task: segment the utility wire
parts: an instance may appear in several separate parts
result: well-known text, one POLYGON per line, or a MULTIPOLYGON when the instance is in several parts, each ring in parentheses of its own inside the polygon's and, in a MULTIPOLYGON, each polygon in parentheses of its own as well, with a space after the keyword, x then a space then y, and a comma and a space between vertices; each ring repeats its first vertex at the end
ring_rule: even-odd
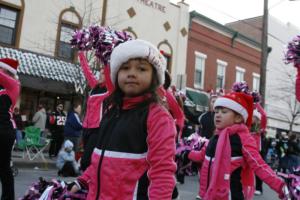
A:
MULTIPOLYGON (((203 3, 206 7, 210 7, 209 8, 222 14, 235 20, 237 21, 231 22, 228 23, 234 23, 238 21, 239 21, 247 25, 260 31, 262 31, 262 27, 258 27, 246 21, 244 21, 252 18, 242 19, 242 20, 235 17, 225 12, 218 9, 207 4, 203 3)), ((283 44, 287 44, 285 43, 287 42, 283 41, 277 37, 270 33, 268 33, 268 35, 276 40, 277 40, 283 44)), ((268 10, 269 10, 279 5, 285 1, 287 0, 280 0, 280 1, 270 6, 268 10)), ((263 16, 258 16, 261 17, 263 16)), ((252 17, 255 18, 257 17, 252 17)))

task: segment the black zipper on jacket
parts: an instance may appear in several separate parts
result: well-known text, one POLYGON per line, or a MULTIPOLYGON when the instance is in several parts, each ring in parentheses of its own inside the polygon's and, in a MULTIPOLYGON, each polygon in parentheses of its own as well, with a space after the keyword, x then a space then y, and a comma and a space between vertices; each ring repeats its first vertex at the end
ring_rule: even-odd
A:
POLYGON ((211 157, 209 162, 208 171, 207 185, 206 190, 208 189, 209 185, 210 178, 210 174, 212 159, 214 158, 211 157))
MULTIPOLYGON (((97 171, 97 186, 98 184, 96 196, 95 200, 98 200, 98 198, 100 195, 101 186, 100 182, 101 176, 100 170, 101 172, 102 163, 104 158, 104 154, 108 144, 111 138, 113 131, 115 127, 116 120, 119 116, 119 113, 115 114, 110 120, 114 123, 112 125, 113 129, 110 132, 111 134, 107 136, 107 137, 103 144, 103 148, 101 152, 101 156, 98 164, 97 171)), ((103 138, 105 138, 105 135, 110 133, 107 132, 109 131, 105 131, 103 135, 103 138)))
MULTIPOLYGON (((116 122, 120 115, 120 110, 117 110, 115 114, 114 112, 113 115, 109 121, 113 122, 111 123, 113 124, 109 125, 113 127, 111 131, 110 132, 111 134, 108 136, 103 144, 103 147, 97 170, 97 186, 98 184, 96 196, 95 200, 98 200, 98 198, 100 195, 101 185, 100 187, 101 172, 100 174, 102 163, 104 158, 104 154, 108 143, 109 144, 110 143, 110 139, 113 138, 112 134, 116 126, 115 127, 116 122)), ((137 105, 136 107, 143 106, 149 104, 149 101, 147 100, 137 105)), ((101 138, 105 138, 105 135, 109 133, 108 132, 107 129, 104 134, 101 138)), ((100 141, 101 139, 97 140, 100 141)))

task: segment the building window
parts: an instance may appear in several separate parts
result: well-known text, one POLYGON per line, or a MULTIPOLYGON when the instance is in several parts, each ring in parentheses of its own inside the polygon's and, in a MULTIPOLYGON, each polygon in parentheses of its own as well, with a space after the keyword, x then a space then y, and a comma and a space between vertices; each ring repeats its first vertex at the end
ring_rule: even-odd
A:
POLYGON ((195 70, 194 83, 194 87, 198 89, 203 89, 204 87, 204 81, 205 65, 205 61, 207 57, 206 55, 199 52, 195 52, 195 70))
POLYGON ((225 88, 225 78, 226 66, 228 65, 227 62, 223 61, 218 59, 217 62, 217 80, 216 87, 217 89, 224 88, 225 88))
POLYGON ((74 26, 66 24, 62 24, 61 27, 59 44, 58 49, 58 57, 71 61, 74 60, 75 53, 73 48, 71 46, 70 41, 72 37, 72 35, 76 29, 74 26))
POLYGON ((79 14, 72 5, 70 8, 67 8, 62 11, 59 16, 58 20, 60 21, 58 23, 57 34, 55 52, 55 56, 59 58, 63 59, 67 61, 72 62, 76 61, 76 50, 75 50, 71 48, 70 40, 72 37, 72 35, 76 29, 80 29, 82 26, 82 19, 79 14))
POLYGON ((254 91, 258 92, 259 90, 259 88, 260 84, 259 86, 260 82, 260 74, 254 73, 253 74, 253 91, 254 91))
POLYGON ((236 82, 240 82, 244 81, 244 75, 246 70, 245 69, 240 67, 236 67, 236 82))
POLYGON ((167 66, 168 73, 169 71, 171 74, 171 55, 163 51, 161 51, 162 54, 166 60, 167 66))
POLYGON ((16 41, 17 28, 19 15, 19 11, 9 8, 0 5, 0 43, 14 46, 16 41))

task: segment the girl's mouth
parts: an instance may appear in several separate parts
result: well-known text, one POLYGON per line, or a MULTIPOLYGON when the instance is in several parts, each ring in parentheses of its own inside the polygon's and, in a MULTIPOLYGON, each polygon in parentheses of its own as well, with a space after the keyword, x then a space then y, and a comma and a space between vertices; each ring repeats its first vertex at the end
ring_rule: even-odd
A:
POLYGON ((138 83, 136 82, 125 82, 126 85, 138 85, 138 83))

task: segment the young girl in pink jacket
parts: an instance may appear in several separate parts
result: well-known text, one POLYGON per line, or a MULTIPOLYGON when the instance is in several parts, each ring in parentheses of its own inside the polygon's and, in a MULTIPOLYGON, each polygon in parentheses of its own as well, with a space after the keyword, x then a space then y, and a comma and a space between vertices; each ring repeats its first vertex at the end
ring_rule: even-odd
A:
POLYGON ((207 200, 226 200, 231 199, 235 200, 252 199, 254 190, 254 176, 253 172, 272 189, 274 190, 282 197, 284 184, 283 180, 277 177, 275 173, 263 160, 258 151, 256 142, 250 134, 248 129, 251 124, 253 109, 253 97, 243 92, 232 92, 218 98, 214 104, 215 117, 214 118, 216 129, 215 135, 210 140, 208 144, 198 152, 189 152, 188 157, 192 160, 203 162, 200 174, 200 198, 207 200))
POLYGON ((16 103, 19 96, 20 88, 20 84, 17 78, 17 73, 18 61, 12 59, 6 58, 2 58, 0 61, 0 179, 2 186, 2 193, 1 200, 9 200, 14 199, 14 181, 12 173, 10 166, 11 154, 12 149, 15 139, 16 135, 15 131, 16 127, 15 123, 13 119, 13 111, 16 103))
POLYGON ((130 40, 118 45, 113 50, 110 63, 111 69, 111 79, 115 86, 115 89, 105 104, 104 113, 99 129, 96 147, 92 155, 91 164, 77 180, 73 185, 71 191, 74 192, 81 188, 89 189, 87 199, 98 200, 118 199, 127 200, 135 199, 170 200, 175 184, 174 174, 176 169, 176 165, 174 161, 175 151, 175 136, 176 132, 174 120, 165 108, 159 102, 156 92, 158 87, 164 83, 164 71, 166 66, 166 62, 164 58, 155 46, 148 42, 143 40, 130 40))

